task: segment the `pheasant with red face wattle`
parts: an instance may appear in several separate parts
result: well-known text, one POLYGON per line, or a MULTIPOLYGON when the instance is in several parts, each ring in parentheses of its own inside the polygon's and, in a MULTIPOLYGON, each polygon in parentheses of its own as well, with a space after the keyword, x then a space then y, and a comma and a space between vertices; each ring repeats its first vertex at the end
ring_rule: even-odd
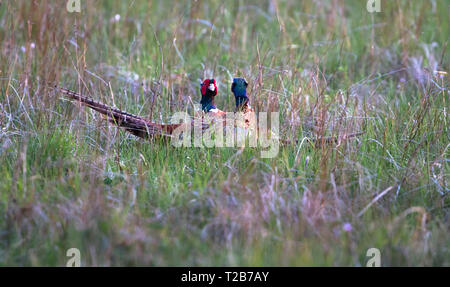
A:
MULTIPOLYGON (((70 99, 75 100, 88 107, 106 116, 107 120, 115 125, 124 129, 134 135, 141 138, 147 138, 157 136, 170 137, 176 129, 182 126, 182 123, 176 124, 161 124, 152 122, 143 117, 129 113, 94 100, 93 99, 79 94, 73 91, 63 88, 57 86, 53 86, 56 90, 60 92, 70 99)), ((208 115, 219 116, 225 115, 225 113, 216 108, 214 104, 214 98, 217 94, 217 87, 215 79, 206 79, 201 86, 202 99, 201 102, 203 111, 208 115)), ((206 129, 210 126, 202 123, 202 130, 206 129)), ((194 121, 190 123, 193 125, 194 121)))
POLYGON ((222 116, 226 113, 222 111, 217 108, 214 102, 214 99, 218 92, 216 81, 215 79, 205 79, 201 85, 201 91, 202 97, 200 103, 202 106, 202 110, 207 113, 209 113, 213 115, 217 115, 222 116))

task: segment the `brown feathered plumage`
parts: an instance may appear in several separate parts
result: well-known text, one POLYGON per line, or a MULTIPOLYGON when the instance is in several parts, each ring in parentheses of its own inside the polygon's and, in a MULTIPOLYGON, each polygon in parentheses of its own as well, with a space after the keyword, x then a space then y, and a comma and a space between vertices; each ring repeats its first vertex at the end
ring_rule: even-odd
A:
POLYGON ((162 124, 154 123, 140 116, 129 113, 94 100, 70 90, 56 86, 53 87, 60 92, 66 97, 70 99, 75 100, 88 107, 106 116, 111 123, 123 128, 134 135, 141 138, 147 138, 153 136, 170 136, 176 128, 180 127, 183 123, 175 124, 162 124))

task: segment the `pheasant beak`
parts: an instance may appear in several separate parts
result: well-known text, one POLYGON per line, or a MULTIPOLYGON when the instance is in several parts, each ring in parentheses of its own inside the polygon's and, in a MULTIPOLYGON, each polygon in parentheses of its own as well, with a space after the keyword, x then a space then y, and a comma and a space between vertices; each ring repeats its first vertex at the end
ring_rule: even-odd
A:
POLYGON ((215 91, 215 87, 214 84, 209 84, 208 88, 209 90, 214 92, 215 91))

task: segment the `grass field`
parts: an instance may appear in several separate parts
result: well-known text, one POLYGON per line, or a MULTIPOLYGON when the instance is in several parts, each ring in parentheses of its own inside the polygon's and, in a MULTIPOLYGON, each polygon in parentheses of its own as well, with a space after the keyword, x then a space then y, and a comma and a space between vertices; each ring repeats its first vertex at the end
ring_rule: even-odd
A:
POLYGON ((212 266, 366 266, 368 248, 380 249, 382 266, 450 266, 449 137, 448 117, 449 57, 449 2, 444 0, 418 1, 381 1, 381 13, 368 13, 365 1, 278 1, 140 1, 81 0, 81 13, 68 13, 65 1, 2 0, 0 6, 0 266, 66 266, 68 248, 80 249, 82 266, 212 266), (56 83, 130 112, 149 117, 156 122, 167 122, 175 111, 192 111, 200 99, 199 84, 207 76, 218 80, 219 92, 215 103, 223 110, 234 111, 234 99, 229 87, 233 76, 245 77, 249 83, 251 102, 257 111, 279 111, 281 136, 291 140, 320 135, 337 136, 350 132, 365 131, 364 135, 337 145, 290 144, 281 146, 277 157, 262 159, 258 148, 176 148, 159 139, 144 141, 114 127, 93 111, 65 100, 45 84, 56 83))

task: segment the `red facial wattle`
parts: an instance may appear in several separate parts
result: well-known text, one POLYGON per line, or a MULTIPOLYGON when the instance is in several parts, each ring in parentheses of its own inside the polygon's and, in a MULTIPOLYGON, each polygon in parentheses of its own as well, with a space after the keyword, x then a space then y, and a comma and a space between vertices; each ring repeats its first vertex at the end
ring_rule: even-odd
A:
POLYGON ((217 94, 217 88, 216 81, 213 79, 207 79, 205 80, 204 80, 201 86, 201 93, 204 97, 206 94, 208 89, 209 90, 212 92, 213 92, 213 96, 216 96, 217 94), (209 89, 209 86, 212 85, 214 86, 214 90, 209 89))
POLYGON ((202 95, 206 95, 207 84, 204 82, 201 87, 201 93, 202 95))

